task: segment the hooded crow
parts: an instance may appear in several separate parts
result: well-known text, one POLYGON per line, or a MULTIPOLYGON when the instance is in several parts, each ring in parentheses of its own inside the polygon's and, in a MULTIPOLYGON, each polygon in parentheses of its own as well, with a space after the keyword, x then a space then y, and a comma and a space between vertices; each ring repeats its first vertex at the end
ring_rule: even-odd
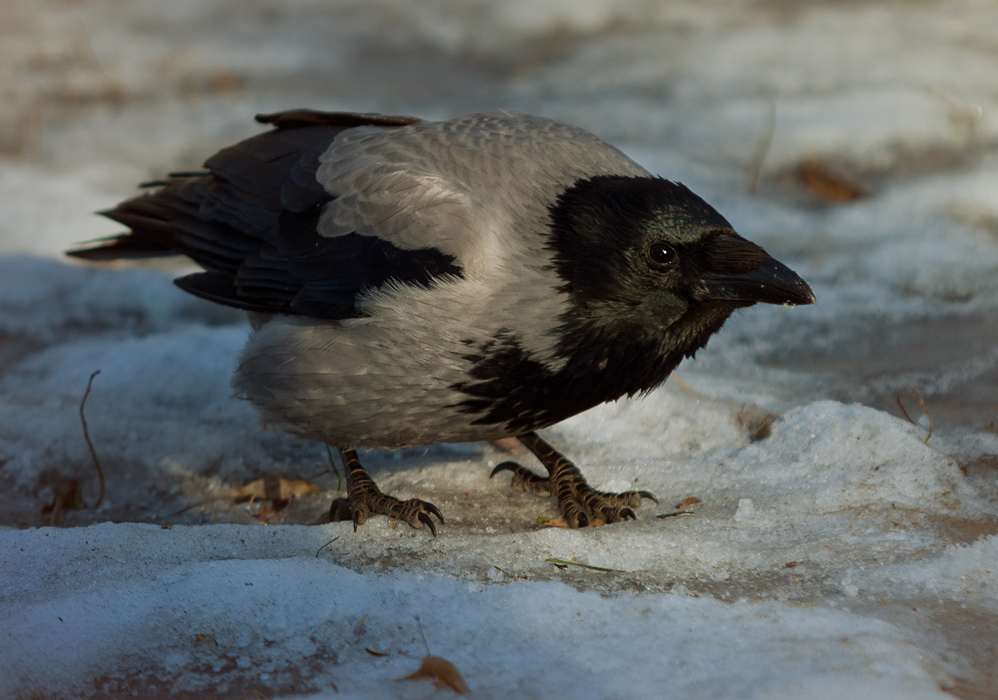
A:
POLYGON ((577 468, 535 432, 602 403, 649 392, 664 381, 683 358, 693 356, 737 309, 759 303, 795 305, 815 302, 809 286, 794 272, 739 235, 717 211, 681 184, 654 176, 614 147, 577 127, 517 112, 500 111, 435 122, 400 116, 297 110, 256 117, 274 128, 214 154, 200 172, 174 174, 149 186, 156 188, 103 213, 131 230, 69 252, 75 257, 97 260, 183 254, 205 269, 175 281, 183 290, 206 299, 249 311, 254 329, 232 381, 236 393, 254 404, 264 425, 338 447, 346 466, 348 498, 335 502, 330 517, 362 524, 371 513, 385 515, 437 533, 431 515, 444 522, 436 506, 416 498, 402 501, 382 492, 360 464, 356 447, 387 448, 517 437, 549 472, 544 479, 514 462, 501 463, 492 473, 511 470, 515 487, 558 497, 561 514, 571 527, 630 519, 648 492, 605 493, 590 488, 577 468))

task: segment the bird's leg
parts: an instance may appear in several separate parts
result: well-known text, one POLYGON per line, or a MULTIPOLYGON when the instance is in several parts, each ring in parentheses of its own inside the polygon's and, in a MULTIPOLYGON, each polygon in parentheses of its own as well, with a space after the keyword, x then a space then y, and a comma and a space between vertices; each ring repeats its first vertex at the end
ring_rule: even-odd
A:
POLYGON ((542 463, 548 471, 548 478, 540 477, 515 462, 504 462, 493 469, 492 476, 501 471, 511 471, 513 475, 512 485, 517 489, 545 495, 557 496, 561 513, 570 527, 587 527, 592 519, 600 519, 607 523, 636 518, 632 509, 639 507, 643 498, 659 502, 649 491, 631 491, 620 493, 604 493, 591 488, 575 465, 534 432, 516 436, 542 463))
POLYGON ((348 497, 335 500, 330 509, 330 521, 352 520, 355 530, 367 520, 370 514, 380 514, 406 522, 414 528, 419 528, 425 525, 435 537, 435 526, 430 515, 437 517, 442 524, 444 519, 440 511, 432 504, 415 498, 404 501, 382 493, 374 481, 362 466, 355 449, 339 449, 344 464, 348 497))

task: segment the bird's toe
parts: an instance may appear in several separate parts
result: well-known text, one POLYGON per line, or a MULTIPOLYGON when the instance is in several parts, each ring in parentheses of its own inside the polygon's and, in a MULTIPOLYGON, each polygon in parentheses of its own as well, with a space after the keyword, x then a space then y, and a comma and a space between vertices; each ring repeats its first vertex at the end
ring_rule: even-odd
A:
POLYGON ((349 499, 343 498, 336 498, 330 506, 329 517, 330 522, 353 521, 353 509, 349 499))
POLYGON ((503 471, 510 471, 513 475, 511 485, 515 490, 533 493, 543 496, 548 496, 552 495, 550 479, 538 476, 528 469, 515 462, 507 461, 496 466, 491 473, 490 478, 503 471))
POLYGON ((495 477, 495 476, 503 471, 509 471, 515 473, 524 469, 521 465, 511 461, 507 461, 502 463, 501 463, 494 468, 490 474, 490 479, 495 477))
POLYGON ((569 523, 571 527, 578 528, 585 528, 589 526, 590 522, 589 518, 584 512, 580 511, 576 515, 569 523))

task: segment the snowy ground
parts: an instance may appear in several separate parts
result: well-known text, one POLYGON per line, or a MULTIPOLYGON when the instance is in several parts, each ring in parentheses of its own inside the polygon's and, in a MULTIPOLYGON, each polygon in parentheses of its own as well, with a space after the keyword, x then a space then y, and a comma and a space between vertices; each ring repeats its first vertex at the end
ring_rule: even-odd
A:
POLYGON ((583 1, 217 0, 4 0, 0 5, 0 523, 0 697, 447 697, 428 681, 399 682, 426 657, 417 616, 432 654, 453 662, 477 698, 998 698, 998 252, 998 6, 987 2, 856 3, 583 1), (238 315, 188 297, 172 286, 176 263, 113 268, 75 266, 60 255, 71 244, 118 230, 90 213, 131 195, 136 182, 197 165, 215 149, 255 132, 252 114, 299 106, 444 117, 498 107, 519 108, 576 123, 619 145, 651 169, 692 186, 736 226, 810 281, 820 302, 811 308, 755 308, 734 319, 674 380, 647 399, 601 407, 545 432, 602 488, 648 488, 663 502, 641 508, 637 522, 578 531, 541 527, 538 516, 555 516, 554 502, 515 492, 488 472, 510 456, 488 444, 439 446, 365 458, 385 490, 436 502, 448 519, 436 538, 377 517, 355 533, 348 524, 319 524, 337 488, 323 447, 259 431, 251 407, 231 399, 227 378, 249 329, 238 315), (278 471, 312 478, 324 493, 302 496, 282 510, 222 500, 179 510, 278 471), (74 484, 92 505, 99 488, 78 415, 87 379, 98 368, 85 416, 108 481, 100 509, 70 509, 74 484), (661 518, 691 496, 690 517, 661 518), (550 558, 607 569, 556 566, 550 558), (924 395, 931 422, 909 391, 924 395), (900 395, 916 425, 901 416, 900 395))

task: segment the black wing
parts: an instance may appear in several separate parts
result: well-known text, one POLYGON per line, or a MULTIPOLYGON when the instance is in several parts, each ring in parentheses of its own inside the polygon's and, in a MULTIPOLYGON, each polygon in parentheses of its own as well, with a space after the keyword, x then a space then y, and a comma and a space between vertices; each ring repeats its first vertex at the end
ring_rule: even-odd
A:
POLYGON ((331 238, 318 235, 316 227, 324 206, 333 198, 315 179, 320 156, 343 130, 362 125, 398 127, 421 121, 412 117, 294 110, 256 118, 276 128, 218 152, 205 163, 205 173, 177 173, 160 182, 148 183, 156 191, 126 201, 102 214, 130 228, 129 232, 67 253, 91 261, 184 254, 207 270, 175 280, 187 292, 219 303, 258 312, 298 314, 320 318, 339 319, 357 315, 355 300, 361 290, 380 286, 389 280, 426 285, 437 275, 462 273, 452 257, 434 249, 404 250, 374 236, 352 234, 331 238))

